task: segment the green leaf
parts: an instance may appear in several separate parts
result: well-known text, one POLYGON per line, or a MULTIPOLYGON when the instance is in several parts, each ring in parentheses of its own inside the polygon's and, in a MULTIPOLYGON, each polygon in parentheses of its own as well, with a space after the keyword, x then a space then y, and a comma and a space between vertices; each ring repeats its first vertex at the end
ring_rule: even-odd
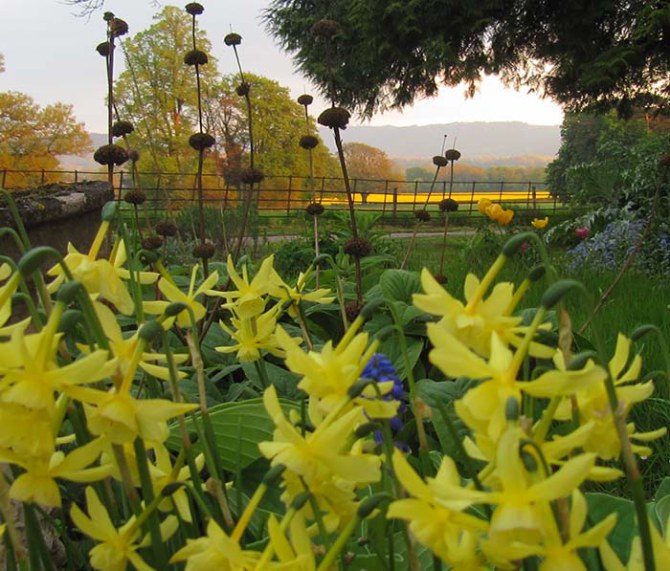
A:
MULTIPOLYGON (((297 387, 299 377, 295 374, 283 368, 266 361, 265 366, 269 380, 275 387, 279 396, 295 400, 301 397, 302 393, 297 387)), ((246 376, 257 386, 262 387, 263 385, 258 371, 253 363, 243 363, 242 366, 246 376)))
POLYGON ((460 378, 453 381, 435 381, 431 379, 421 379, 416 384, 416 393, 429 407, 437 408, 440 406, 448 406, 456 400, 462 398, 469 389, 475 382, 466 378, 460 378))
POLYGON ((669 517, 670 519, 670 496, 665 496, 660 500, 655 503, 654 508, 655 513, 658 518, 661 528, 660 530, 664 536, 665 535, 669 517))
POLYGON ((412 303, 412 294, 422 292, 419 274, 415 272, 394 269, 390 269, 383 272, 379 281, 380 286, 385 299, 388 301, 401 301, 409 305, 412 303))
MULTIPOLYGON (((401 351, 400 344, 396 335, 392 335, 383 341, 380 347, 379 351, 387 356, 393 365, 399 378, 402 379, 407 379, 407 372, 403 355, 401 351)), ((407 350, 410 366, 413 370, 418 361, 422 351, 424 343, 422 339, 406 336, 407 350)))
MULTIPOLYGON (((234 473, 243 469, 262 456, 257 446, 260 442, 272 440, 274 426, 265 409, 261 398, 246 401, 221 404, 211 408, 209 412, 217 448, 221 459, 224 470, 234 473)), ((168 447, 178 451, 181 447, 181 436, 178 424, 174 423, 170 426, 170 435, 166 443, 168 447)), ((280 398, 280 404, 286 414, 290 408, 298 409, 297 404, 280 398)), ((194 431, 193 417, 186 419, 186 427, 189 432, 194 431)), ((202 427, 201 413, 195 413, 195 419, 202 427)), ((201 444, 196 442, 194 446, 195 450, 201 450, 201 444)))
POLYGON ((636 522, 634 505, 632 501, 602 493, 586 493, 586 497, 588 505, 589 523, 596 524, 612 513, 617 513, 617 524, 608 537, 609 543, 621 561, 625 563, 629 558, 632 539, 638 532, 638 527, 636 522))

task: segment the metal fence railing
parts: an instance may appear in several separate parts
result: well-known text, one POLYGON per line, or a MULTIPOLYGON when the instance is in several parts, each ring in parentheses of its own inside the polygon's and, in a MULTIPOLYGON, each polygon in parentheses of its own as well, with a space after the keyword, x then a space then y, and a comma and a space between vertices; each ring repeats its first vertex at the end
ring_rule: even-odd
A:
MULTIPOLYGON (((351 186, 356 208, 379 212, 388 217, 405 216, 413 211, 425 209, 437 211, 441 200, 451 198, 459 202, 459 216, 479 215, 477 204, 482 197, 499 202, 520 212, 551 214, 564 207, 558 197, 552 195, 543 181, 454 181, 440 180, 434 185, 430 182, 420 181, 352 179, 351 186)), ((231 185, 222 175, 204 174, 203 179, 203 201, 205 206, 216 208, 235 208, 251 197, 259 212, 274 217, 288 216, 302 210, 311 202, 315 201, 334 209, 347 208, 347 201, 344 183, 342 178, 291 176, 266 176, 262 182, 251 189, 244 185, 231 185)), ((138 172, 136 176, 137 184, 147 193, 147 202, 143 212, 145 216, 160 217, 166 211, 179 211, 197 204, 194 174, 138 172)), ((107 180, 107 172, 76 171, 22 171, 6 169, 0 171, 0 185, 9 191, 55 183, 72 183, 94 180, 107 180)), ((133 187, 133 178, 128 172, 121 170, 114 174, 114 185, 117 190, 117 197, 121 199, 126 190, 133 187)))

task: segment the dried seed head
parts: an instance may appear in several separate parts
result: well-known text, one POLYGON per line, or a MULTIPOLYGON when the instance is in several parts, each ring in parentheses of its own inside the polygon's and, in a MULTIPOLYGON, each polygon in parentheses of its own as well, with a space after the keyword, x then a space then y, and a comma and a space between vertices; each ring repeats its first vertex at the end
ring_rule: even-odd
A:
POLYGON ((416 210, 414 213, 415 217, 420 221, 425 222, 430 221, 431 217, 430 213, 426 210, 416 210))
POLYGON ((114 17, 114 13, 108 11, 103 13, 103 20, 107 22, 111 21, 114 17))
POLYGON ((445 153, 445 158, 449 161, 457 161, 461 157, 461 153, 458 150, 454 149, 448 149, 445 153))
POLYGON ((448 160, 444 157, 440 155, 438 156, 434 156, 432 160, 432 161, 434 165, 439 167, 443 167, 447 166, 448 162, 448 160))
POLYGON ((324 110, 319 116, 317 120, 319 124, 331 128, 346 129, 350 116, 350 113, 345 109, 338 107, 331 107, 331 108, 324 110))
POLYGON ((313 36, 327 40, 330 40, 342 31, 340 24, 337 21, 329 19, 321 19, 314 24, 311 29, 311 33, 313 36))
POLYGON ((112 129, 112 135, 115 137, 121 137, 125 135, 129 134, 134 131, 134 127, 132 123, 128 121, 117 121, 113 124, 112 129))
POLYGON ((264 175, 262 171, 258 169, 254 168, 248 168, 243 171, 241 179, 243 183, 248 184, 255 184, 260 183, 264 179, 264 175))
POLYGON ((205 133, 200 132, 192 135, 189 139, 189 144, 193 149, 198 151, 206 149, 211 147, 216 143, 215 139, 211 134, 205 133))
POLYGON ((141 242, 141 245, 143 249, 152 251, 157 250, 163 245, 163 239, 161 236, 153 235, 145 237, 141 242))
POLYGON ((204 11, 204 7, 200 4, 196 2, 190 2, 192 3, 188 3, 185 7, 186 12, 193 16, 201 15, 204 11))
POLYGON ((660 166, 666 168, 670 167, 670 153, 663 153, 660 160, 660 166))
POLYGON ((135 162, 139 161, 140 156, 139 152, 134 149, 132 149, 127 151, 129 160, 135 162))
POLYGON ((302 94, 304 95, 299 96, 297 100, 298 103, 306 107, 313 103, 313 98, 312 96, 307 94, 302 94))
POLYGON ((124 201, 130 204, 139 205, 143 204, 146 200, 146 196, 145 192, 139 189, 133 189, 126 192, 124 196, 124 201))
POLYGON ((215 247, 213 243, 208 241, 206 242, 197 244, 193 249, 192 253, 194 257, 204 259, 208 259, 214 256, 215 251, 215 247))
POLYGON ((230 46, 236 46, 241 44, 242 37, 238 34, 236 33, 229 33, 224 37, 224 41, 225 45, 230 46))
POLYGON ((250 86, 248 82, 241 82, 236 88, 236 92, 238 96, 242 97, 248 95, 250 91, 250 86))
POLYGON ((372 251, 372 243, 367 239, 359 236, 359 237, 348 239, 343 246, 343 249, 345 253, 354 257, 362 258, 368 256, 372 251))
POLYGON ((127 22, 119 18, 113 18, 111 21, 111 32, 113 37, 119 37, 128 33, 129 29, 127 22))
POLYGON ((345 303, 345 311, 348 321, 351 322, 355 320, 358 316, 363 308, 363 304, 359 304, 358 302, 354 301, 350 301, 345 303))
POLYGON ((184 64, 191 66, 208 64, 208 57, 206 53, 198 49, 194 49, 189 51, 184 57, 184 64))
POLYGON ((162 220, 157 223, 155 228, 157 233, 158 234, 165 237, 174 237, 177 233, 177 226, 173 221, 169 220, 162 220))
POLYGON ((456 200, 450 198, 446 198, 439 203, 439 207, 440 211, 445 212, 453 212, 458 210, 459 205, 456 200))
POLYGON ((312 135, 306 135, 301 137, 299 143, 301 148, 308 150, 313 149, 318 146, 319 141, 317 137, 312 135))
POLYGON ((97 45, 95 49, 101 56, 106 57, 109 55, 110 51, 110 46, 109 42, 105 41, 97 45))
POLYGON ((308 204, 305 210, 308 215, 313 216, 320 216, 325 210, 324 206, 321 203, 313 202, 308 204))
POLYGON ((115 165, 119 166, 125 163, 129 158, 126 150, 121 146, 114 144, 108 144, 100 147, 96 150, 93 157, 96 162, 103 165, 115 165))

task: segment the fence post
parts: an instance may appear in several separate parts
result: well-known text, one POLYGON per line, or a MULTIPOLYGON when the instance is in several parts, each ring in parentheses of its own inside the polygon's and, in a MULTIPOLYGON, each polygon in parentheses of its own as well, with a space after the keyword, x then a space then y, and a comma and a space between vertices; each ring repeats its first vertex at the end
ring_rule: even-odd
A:
POLYGON ((354 205, 356 202, 356 197, 358 178, 354 179, 353 180, 352 198, 354 205))
POLYGON ((472 184, 470 201, 469 216, 471 217, 473 211, 474 199, 476 183, 475 181, 472 181, 472 184))
POLYGON ((382 210, 382 216, 386 215, 385 214, 387 201, 388 192, 389 180, 387 179, 385 180, 384 195, 384 200, 382 210))
POLYGON ((2 185, 1 183, 2 188, 5 188, 6 184, 7 171, 6 167, 4 170, 3 168, 2 181, 2 185))
POLYGON ((121 198, 124 182, 123 181, 124 171, 122 170, 120 171, 119 172, 119 201, 121 198))
POLYGON ((291 201, 292 185, 292 175, 289 175, 288 180, 288 197, 286 211, 287 218, 290 218, 291 201))
POLYGON ((416 205, 418 193, 418 180, 415 180, 414 189, 413 203, 412 207, 412 211, 416 211, 416 205))
POLYGON ((446 180, 443 180, 442 183, 443 188, 442 199, 443 201, 446 197, 446 180))
POLYGON ((397 188, 398 187, 394 187, 393 190, 393 217, 396 218, 397 216, 397 210, 398 200, 397 193, 398 195, 397 188))
POLYGON ((41 170, 41 185, 44 185, 45 183, 45 170, 43 167, 41 170))
POLYGON ((74 180, 75 184, 78 183, 78 172, 76 169, 74 172, 74 180))
POLYGON ((503 195, 504 191, 504 181, 501 181, 500 184, 499 197, 498 202, 502 202, 503 195))

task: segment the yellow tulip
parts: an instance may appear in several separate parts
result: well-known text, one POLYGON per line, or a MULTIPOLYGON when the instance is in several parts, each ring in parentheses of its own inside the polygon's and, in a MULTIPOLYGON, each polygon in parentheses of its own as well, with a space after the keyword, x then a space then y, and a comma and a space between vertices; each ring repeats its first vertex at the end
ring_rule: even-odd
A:
POLYGON ((543 219, 536 218, 531 221, 531 225, 535 228, 538 229, 542 229, 544 228, 548 225, 549 221, 548 217, 541 218, 543 219))

